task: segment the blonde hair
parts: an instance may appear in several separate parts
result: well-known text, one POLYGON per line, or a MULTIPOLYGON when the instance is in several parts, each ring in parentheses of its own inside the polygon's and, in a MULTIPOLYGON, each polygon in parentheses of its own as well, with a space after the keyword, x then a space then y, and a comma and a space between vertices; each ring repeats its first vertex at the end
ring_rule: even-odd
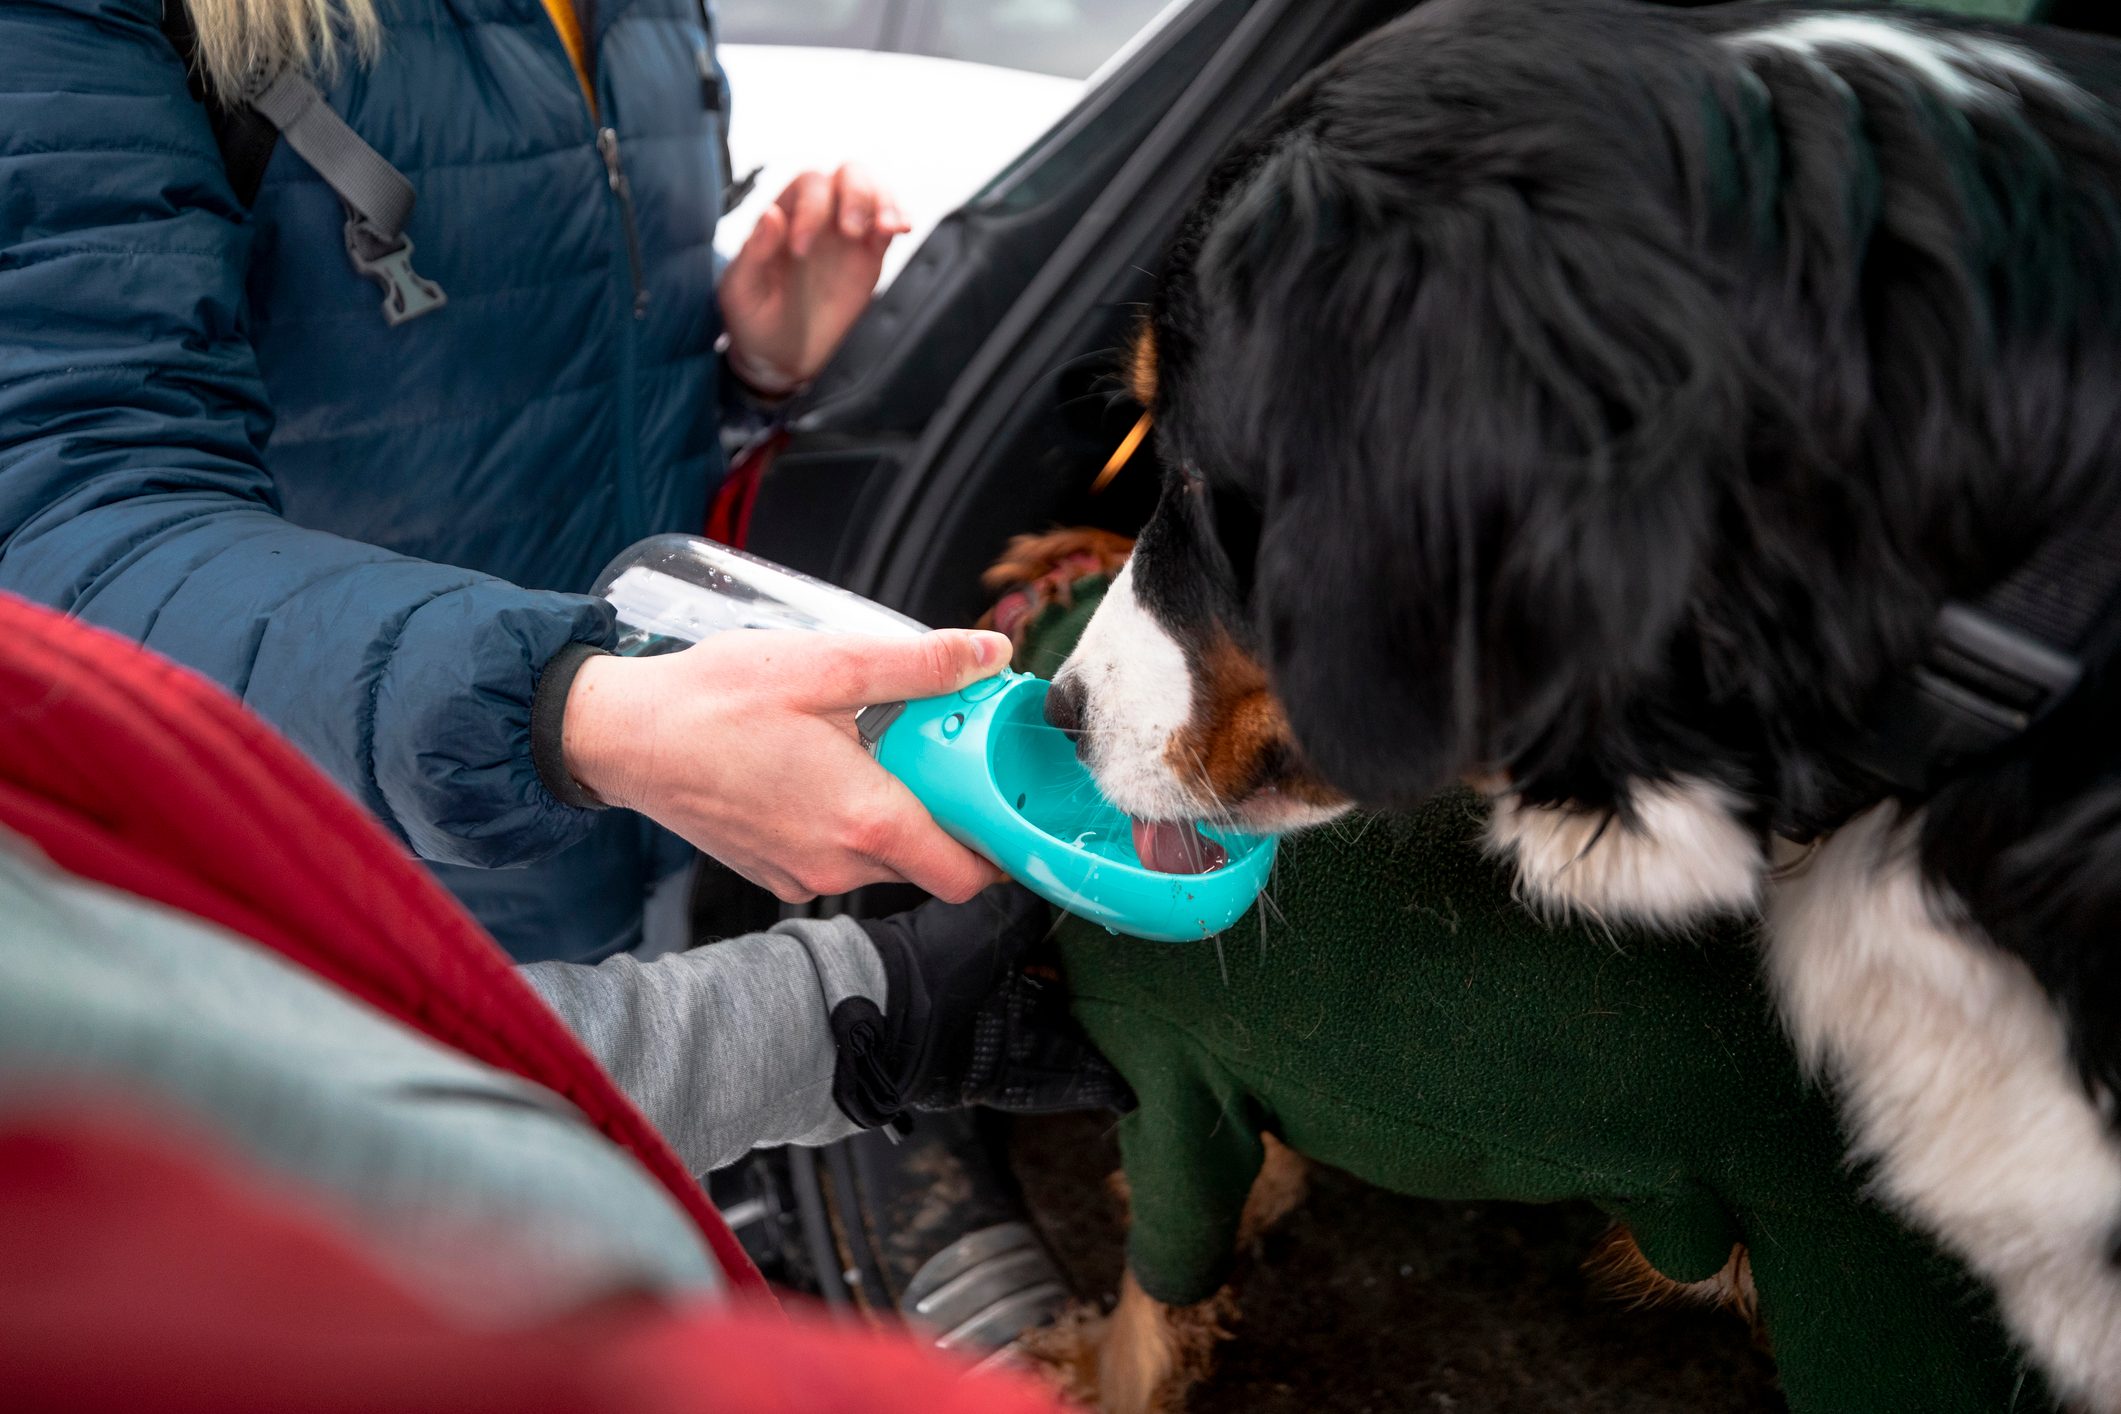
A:
POLYGON ((380 48, 382 30, 374 0, 162 0, 166 4, 184 4, 189 11, 198 40, 197 63, 209 87, 226 98, 240 96, 253 75, 291 67, 322 77, 330 76, 347 53, 362 62, 372 59, 380 48))

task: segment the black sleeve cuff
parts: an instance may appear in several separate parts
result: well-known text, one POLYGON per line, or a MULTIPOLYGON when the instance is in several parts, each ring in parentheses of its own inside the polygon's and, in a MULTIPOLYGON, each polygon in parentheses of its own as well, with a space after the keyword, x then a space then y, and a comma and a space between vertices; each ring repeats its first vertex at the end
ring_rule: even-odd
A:
POLYGON ((833 1010, 829 1019, 837 1051, 833 1088, 834 1101, 850 1119, 868 1129, 893 1121, 904 1110, 909 1082, 909 1041, 919 1036, 918 1024, 926 1021, 925 995, 909 956, 904 916, 878 920, 856 919, 877 953, 886 981, 882 1003, 866 997, 845 997, 833 1010))
POLYGON ((841 1000, 828 1017, 837 1052, 832 1087, 834 1101, 843 1114, 865 1129, 876 1129, 898 1116, 905 1106, 896 1078, 888 1070, 884 1053, 888 1046, 888 1022, 871 999, 854 995, 841 1000))
POLYGON ((570 642, 548 661, 538 679, 533 699, 531 718, 531 754, 534 767, 547 790, 564 804, 580 809, 599 810, 609 807, 571 777, 564 764, 562 726, 569 690, 582 665, 595 656, 606 655, 607 650, 587 643, 570 642))

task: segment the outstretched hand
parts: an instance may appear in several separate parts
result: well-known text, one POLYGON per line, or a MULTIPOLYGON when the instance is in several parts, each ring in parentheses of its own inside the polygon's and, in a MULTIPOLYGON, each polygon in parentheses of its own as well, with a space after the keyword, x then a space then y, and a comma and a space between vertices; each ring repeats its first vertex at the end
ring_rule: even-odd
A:
POLYGON ((724 271, 719 296, 734 369, 761 391, 770 394, 790 392, 814 378, 868 304, 891 241, 911 228, 895 201, 862 169, 845 165, 829 176, 815 171, 800 174, 762 214, 749 238, 724 271))

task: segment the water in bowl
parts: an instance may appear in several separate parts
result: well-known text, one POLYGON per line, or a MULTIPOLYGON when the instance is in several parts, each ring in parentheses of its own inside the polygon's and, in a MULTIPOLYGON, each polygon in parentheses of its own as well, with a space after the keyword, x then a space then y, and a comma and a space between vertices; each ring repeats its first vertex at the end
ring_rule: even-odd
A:
MULTIPOLYGON (((1074 738, 1043 721, 1042 693, 1024 692, 1013 697, 990 737, 990 767, 997 785, 1025 819, 1042 832, 1099 857, 1137 868, 1147 868, 1134 846, 1133 820, 1108 802, 1076 754, 1074 738)), ((1201 832, 1224 847, 1225 857, 1236 852, 1230 839, 1211 827, 1201 832)))

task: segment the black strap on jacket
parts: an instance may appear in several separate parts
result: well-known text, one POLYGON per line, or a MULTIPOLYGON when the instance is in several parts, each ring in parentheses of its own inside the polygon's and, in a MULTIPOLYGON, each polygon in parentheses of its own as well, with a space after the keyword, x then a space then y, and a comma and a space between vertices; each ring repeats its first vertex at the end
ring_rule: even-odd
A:
POLYGON ((2064 700, 2084 676, 2085 654, 2111 633, 2121 606, 2121 536, 2110 519, 2093 518, 2046 540, 2022 566, 1972 603, 1947 603, 1939 612, 1931 642, 1923 658, 1887 690, 1856 740, 1843 753, 1846 760, 1897 791, 1926 794, 1962 766, 2022 735, 2064 700))

